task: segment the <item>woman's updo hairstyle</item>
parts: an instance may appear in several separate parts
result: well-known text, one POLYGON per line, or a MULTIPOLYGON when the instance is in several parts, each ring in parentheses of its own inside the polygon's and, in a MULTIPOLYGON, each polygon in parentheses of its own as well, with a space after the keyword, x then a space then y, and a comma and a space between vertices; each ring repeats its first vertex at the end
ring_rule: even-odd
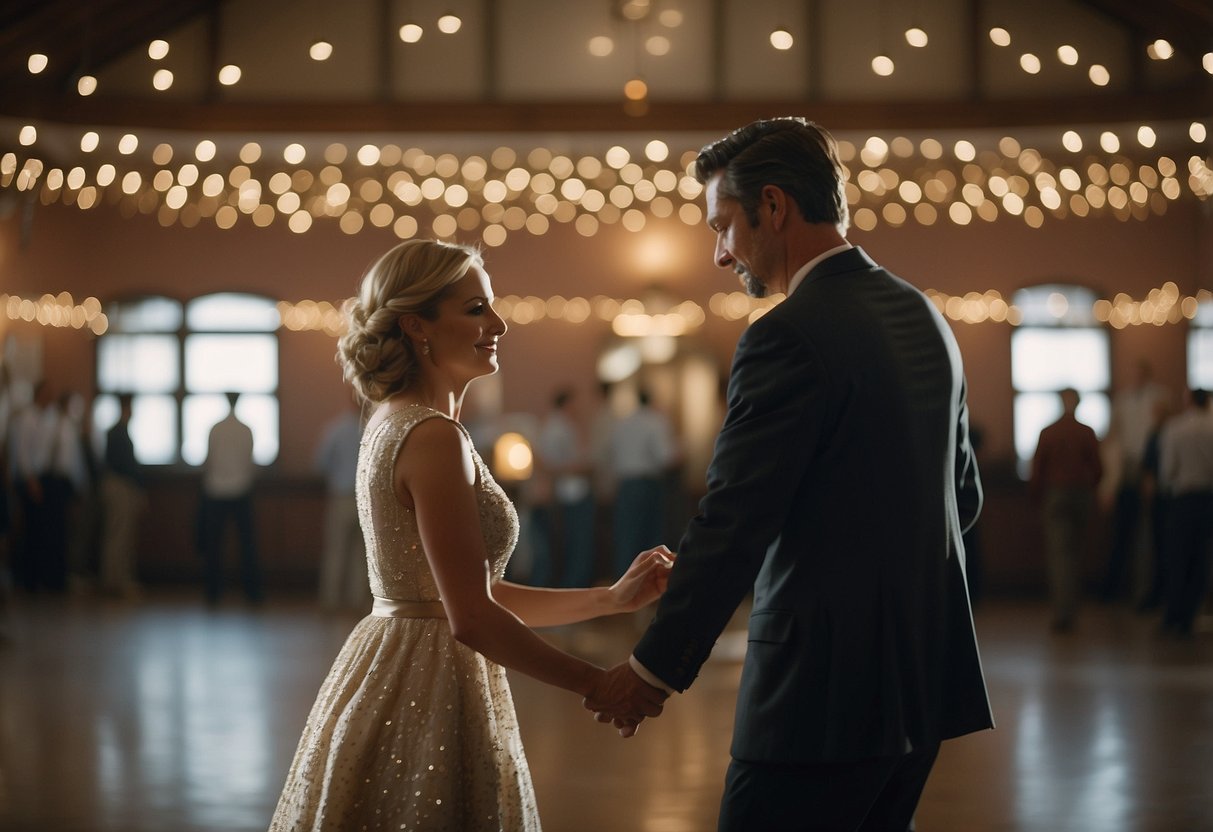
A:
POLYGON ((411 386, 420 372, 419 357, 411 339, 401 330, 400 317, 411 313, 432 321, 438 317, 438 306, 454 284, 466 275, 471 268, 484 265, 479 252, 469 247, 430 240, 414 239, 400 243, 385 254, 365 273, 357 296, 346 301, 343 308, 348 331, 338 341, 337 362, 341 365, 344 377, 366 402, 377 403, 411 386))

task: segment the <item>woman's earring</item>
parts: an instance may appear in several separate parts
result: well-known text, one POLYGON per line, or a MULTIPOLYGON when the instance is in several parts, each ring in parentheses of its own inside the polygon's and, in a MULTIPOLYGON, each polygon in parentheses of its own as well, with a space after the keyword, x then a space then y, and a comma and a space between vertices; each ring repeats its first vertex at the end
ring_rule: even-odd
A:
POLYGON ((430 343, 428 339, 423 339, 423 343, 422 350, 423 354, 428 357, 431 356, 431 348, 430 343))

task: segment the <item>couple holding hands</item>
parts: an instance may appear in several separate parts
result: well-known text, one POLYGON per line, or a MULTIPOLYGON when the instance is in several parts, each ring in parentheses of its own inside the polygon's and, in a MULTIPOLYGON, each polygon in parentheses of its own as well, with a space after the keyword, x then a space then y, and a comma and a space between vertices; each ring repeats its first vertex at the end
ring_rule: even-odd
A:
POLYGON ((518 517, 457 419, 466 386, 498 369, 497 344, 507 327, 493 309, 491 282, 475 249, 425 240, 401 242, 372 266, 346 310, 348 326, 337 353, 345 375, 371 409, 359 456, 357 491, 375 607, 352 631, 323 684, 306 725, 270 830, 540 830, 540 821, 504 668, 580 694, 587 709, 628 736, 691 684, 734 611, 752 590, 754 598, 719 830, 907 830, 942 740, 993 726, 965 585, 962 534, 980 510, 981 490, 969 438, 964 379, 956 340, 927 297, 846 242, 845 172, 830 134, 802 118, 757 121, 704 148, 696 162, 719 266, 735 269, 749 294, 785 293, 788 298, 748 328, 738 344, 729 381, 727 417, 717 440, 704 499, 674 554, 663 546, 641 553, 615 585, 585 589, 539 589, 502 579, 518 534, 518 517), (626 661, 608 671, 559 650, 531 630, 640 608, 659 599, 654 619, 626 661))

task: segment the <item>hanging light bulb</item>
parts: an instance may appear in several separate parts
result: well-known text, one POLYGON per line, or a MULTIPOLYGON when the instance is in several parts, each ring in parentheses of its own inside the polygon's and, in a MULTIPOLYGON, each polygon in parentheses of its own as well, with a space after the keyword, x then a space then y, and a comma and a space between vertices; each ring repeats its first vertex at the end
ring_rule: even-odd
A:
POLYGON ((918 26, 914 26, 906 30, 904 35, 906 41, 911 47, 922 48, 928 46, 929 38, 925 30, 918 26))
POLYGON ((410 22, 401 26, 399 30, 399 36, 402 41, 406 43, 415 43, 419 41, 423 34, 423 30, 421 26, 415 23, 410 22))
POLYGON ((794 38, 786 26, 778 26, 769 34, 769 40, 773 48, 782 51, 790 50, 794 44, 794 38))
POLYGON ((309 55, 312 60, 320 62, 327 60, 333 54, 333 47, 331 43, 323 39, 318 39, 309 46, 309 55))
POLYGON ((872 59, 871 66, 874 73, 881 76, 888 76, 894 73, 895 65, 891 58, 886 55, 878 55, 872 59))
POLYGON ((437 25, 438 29, 445 34, 453 34, 459 31, 462 25, 462 21, 460 17, 452 13, 447 13, 438 18, 437 25))
POLYGON ((625 98, 624 107, 625 113, 632 116, 642 116, 648 112, 648 85, 640 76, 635 76, 626 82, 624 86, 624 94, 625 98))

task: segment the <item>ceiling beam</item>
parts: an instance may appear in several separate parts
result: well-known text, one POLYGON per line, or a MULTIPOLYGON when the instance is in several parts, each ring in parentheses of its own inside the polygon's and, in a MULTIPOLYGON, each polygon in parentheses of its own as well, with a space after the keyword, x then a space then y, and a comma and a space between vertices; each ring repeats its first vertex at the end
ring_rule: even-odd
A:
POLYGON ((1195 59, 1198 65, 1203 54, 1213 49, 1213 4, 1205 0, 1153 0, 1147 3, 1140 0, 1079 0, 1080 3, 1121 24, 1142 37, 1147 43, 1161 37, 1167 39, 1177 49, 1195 59))
POLYGON ((758 118, 792 114, 803 115, 836 130, 890 130, 983 129, 1116 123, 1207 119, 1212 84, 1201 82, 1176 90, 991 101, 909 100, 883 101, 651 101, 648 112, 639 118, 624 114, 621 102, 514 101, 397 103, 333 101, 253 102, 219 101, 207 104, 140 99, 97 99, 68 95, 56 98, 33 94, 0 96, 0 116, 61 123, 258 134, 278 132, 313 133, 370 132, 425 133, 480 133, 710 131, 728 130, 758 118))

